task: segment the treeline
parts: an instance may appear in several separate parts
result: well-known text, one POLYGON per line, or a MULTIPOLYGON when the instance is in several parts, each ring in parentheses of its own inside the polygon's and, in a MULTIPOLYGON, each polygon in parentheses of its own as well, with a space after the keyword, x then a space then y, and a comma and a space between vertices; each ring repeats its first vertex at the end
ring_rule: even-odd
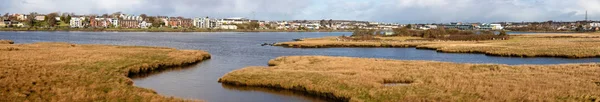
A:
POLYGON ((497 34, 494 33, 496 32, 490 31, 467 31, 463 30, 451 29, 447 30, 443 28, 424 30, 414 30, 407 28, 396 28, 398 29, 393 29, 393 34, 391 35, 384 35, 383 33, 376 30, 355 30, 353 33, 352 37, 356 38, 367 39, 371 39, 375 37, 376 36, 405 36, 420 37, 428 39, 445 40, 467 41, 478 40, 507 40, 509 37, 505 31, 501 31, 497 34))

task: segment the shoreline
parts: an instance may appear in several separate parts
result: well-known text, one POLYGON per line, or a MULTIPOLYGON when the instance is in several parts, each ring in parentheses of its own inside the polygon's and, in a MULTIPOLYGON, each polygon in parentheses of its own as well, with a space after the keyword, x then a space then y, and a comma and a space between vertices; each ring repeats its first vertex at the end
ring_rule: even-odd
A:
MULTIPOLYGON (((278 46, 288 48, 412 48, 430 50, 436 50, 437 52, 448 53, 463 53, 484 54, 488 56, 509 57, 520 57, 524 58, 539 57, 569 58, 573 59, 588 58, 600 58, 600 53, 596 52, 600 50, 596 46, 600 45, 600 35, 594 34, 576 34, 569 33, 565 34, 550 34, 528 35, 511 35, 512 39, 506 40, 470 41, 418 41, 416 42, 404 41, 412 38, 392 37, 388 39, 404 39, 402 40, 363 41, 341 41, 338 39, 332 37, 314 38, 302 39, 301 41, 281 42, 276 43, 272 46, 278 46)), ((383 39, 387 37, 379 37, 383 39)))
POLYGON ((0 67, 3 73, 13 73, 4 75, 0 78, 0 82, 6 84, 0 84, 6 92, 0 93, 0 100, 10 100, 15 101, 19 100, 40 101, 56 101, 60 100, 65 101, 98 101, 100 100, 111 101, 200 101, 200 100, 176 98, 172 96, 163 96, 158 94, 153 90, 135 86, 130 76, 200 63, 211 58, 210 53, 199 50, 180 50, 171 48, 161 47, 131 46, 103 45, 89 44, 76 44, 56 42, 40 42, 42 43, 20 44, 0 44, 0 59, 12 59, 0 61, 0 64, 4 64, 8 66, 0 67), (14 79, 19 81, 12 81, 7 79, 14 79), (59 90, 72 90, 64 92, 59 90), (20 89, 27 89, 30 91, 25 91, 20 89))
POLYGON ((262 87, 300 91, 330 99, 344 99, 342 101, 422 101, 427 100, 431 101, 484 100, 511 100, 515 101, 552 100, 598 100, 597 92, 587 91, 600 85, 600 80, 594 77, 598 68, 598 63, 543 65, 514 65, 492 64, 465 64, 446 62, 415 60, 399 60, 368 58, 317 56, 285 56, 270 60, 268 66, 247 67, 229 72, 218 80, 223 84, 254 87, 262 87), (559 84, 563 80, 569 80, 583 78, 582 81, 575 81, 559 84), (527 87, 544 87, 527 90, 522 89, 527 87), (554 81, 555 77, 567 78, 554 81), (543 91, 550 87, 551 92, 543 91), (575 75, 570 73, 584 73, 575 75), (512 90, 498 90, 499 88, 512 90), (539 84, 529 84, 533 82, 539 84))
POLYGON ((81 29, 77 28, 63 29, 53 29, 43 28, 35 29, 31 30, 26 28, 20 29, 4 28, 0 28, 0 31, 9 32, 29 31, 34 32, 40 31, 41 32, 352 32, 352 30, 240 30, 242 29, 234 30, 226 30, 216 29, 212 30, 206 29, 174 29, 170 28, 158 29, 129 29, 131 28, 115 29, 91 28, 81 29))

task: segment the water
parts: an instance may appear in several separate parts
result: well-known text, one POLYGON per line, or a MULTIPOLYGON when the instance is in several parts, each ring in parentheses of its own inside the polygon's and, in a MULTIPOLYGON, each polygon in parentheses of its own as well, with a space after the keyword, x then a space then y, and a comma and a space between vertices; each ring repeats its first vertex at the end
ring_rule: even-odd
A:
POLYGON ((225 86, 217 82, 218 78, 228 72, 248 66, 266 66, 269 60, 280 56, 301 55, 316 55, 339 56, 412 60, 430 60, 463 63, 496 63, 513 65, 520 64, 551 64, 574 63, 600 62, 600 58, 575 59, 555 58, 528 58, 506 57, 494 57, 481 54, 467 54, 441 53, 431 50, 418 50, 414 48, 335 48, 313 49, 303 49, 287 48, 267 46, 259 46, 263 43, 270 43, 288 41, 298 38, 304 38, 328 36, 350 35, 350 33, 311 32, 309 33, 295 32, 285 33, 240 33, 234 32, 212 33, 142 33, 130 32, 126 33, 104 32, 0 32, 0 39, 10 39, 18 43, 51 42, 67 42, 81 44, 101 44, 124 45, 157 46, 162 46, 183 49, 196 49, 208 51, 212 55, 212 59, 208 60, 196 65, 184 68, 169 70, 163 72, 150 74, 147 76, 134 78, 135 85, 156 90, 161 95, 171 96, 194 99, 199 99, 214 102, 249 102, 282 101, 291 102, 314 101, 326 101, 318 98, 306 96, 298 93, 282 90, 276 90, 260 88, 249 88, 243 87, 225 86))

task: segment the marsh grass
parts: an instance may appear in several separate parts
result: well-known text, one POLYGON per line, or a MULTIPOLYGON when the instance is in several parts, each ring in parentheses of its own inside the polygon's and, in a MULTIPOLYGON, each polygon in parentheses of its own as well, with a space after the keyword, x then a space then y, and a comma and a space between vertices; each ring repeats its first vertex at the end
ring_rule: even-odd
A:
POLYGON ((159 69, 196 63, 211 57, 207 52, 194 50, 179 50, 170 48, 152 47, 119 46, 97 45, 80 45, 65 43, 35 43, 33 44, 0 44, 0 77, 0 101, 11 101, 15 102, 26 101, 66 101, 71 102, 94 101, 190 101, 171 97, 166 97, 158 95, 153 90, 141 88, 133 86, 133 81, 127 76, 133 74, 147 72, 159 69))
POLYGON ((600 64, 575 64, 553 65, 518 65, 514 66, 493 64, 463 64, 429 61, 411 61, 379 59, 315 56, 291 56, 289 57, 281 57, 274 59, 269 62, 270 67, 248 67, 230 72, 219 79, 219 82, 226 84, 247 86, 280 88, 306 92, 323 97, 334 98, 340 101, 362 101, 369 102, 380 101, 385 102, 408 101, 596 101, 600 101, 600 87, 598 83, 600 79, 600 64), (386 84, 395 83, 400 85, 386 85, 386 84))
POLYGON ((0 44, 14 44, 14 41, 10 40, 4 40, 0 39, 0 44))
POLYGON ((275 46, 291 47, 296 48, 317 48, 340 47, 415 47, 421 49, 427 49, 436 50, 440 52, 455 53, 480 53, 494 56, 517 57, 552 57, 575 58, 579 58, 600 57, 600 34, 532 34, 528 35, 511 35, 511 39, 507 40, 470 41, 445 41, 433 40, 435 41, 422 40, 414 41, 407 37, 397 37, 381 38, 384 39, 390 39, 392 40, 374 41, 346 41, 338 40, 334 37, 328 37, 317 39, 310 39, 301 41, 276 43, 275 46))

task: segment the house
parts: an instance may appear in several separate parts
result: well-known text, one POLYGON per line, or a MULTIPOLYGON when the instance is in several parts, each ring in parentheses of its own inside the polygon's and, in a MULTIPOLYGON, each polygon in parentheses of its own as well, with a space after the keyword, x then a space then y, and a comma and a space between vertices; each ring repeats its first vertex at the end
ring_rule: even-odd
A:
POLYGON ((0 22, 0 27, 8 27, 8 26, 10 22, 10 20, 1 20, 4 22, 0 22))
POLYGON ((115 18, 111 18, 109 19, 108 19, 110 23, 110 25, 111 23, 113 27, 119 27, 119 19, 115 18))
POLYGON ((167 24, 168 22, 168 26, 175 28, 176 27, 180 27, 182 24, 181 19, 184 19, 181 17, 171 17, 169 18, 167 24))
POLYGON ((181 27, 185 28, 189 28, 194 27, 193 24, 193 20, 191 19, 181 19, 181 27))
POLYGON ((47 16, 42 15, 38 15, 34 17, 35 20, 40 21, 44 21, 46 17, 47 16))
POLYGON ((218 28, 223 29, 228 29, 232 30, 237 29, 237 26, 235 25, 222 25, 218 28))
POLYGON ((17 20, 22 21, 27 20, 27 16, 26 16, 22 14, 12 14, 11 16, 16 18, 17 20))
POLYGON ((139 28, 140 26, 140 22, 137 20, 120 20, 119 23, 119 27, 124 28, 139 28))
POLYGON ((91 17, 90 20, 90 27, 99 28, 108 28, 111 24, 111 22, 106 18, 101 18, 91 17))
POLYGON ((235 17, 233 18, 228 18, 219 20, 218 23, 225 24, 242 24, 249 23, 252 21, 243 17, 235 17))
POLYGON ((84 26, 84 22, 85 18, 83 17, 72 17, 70 20, 70 27, 73 28, 83 28, 84 26))
POLYGON ((146 29, 151 27, 152 25, 152 23, 149 23, 145 21, 143 21, 139 24, 139 28, 143 28, 146 29))

